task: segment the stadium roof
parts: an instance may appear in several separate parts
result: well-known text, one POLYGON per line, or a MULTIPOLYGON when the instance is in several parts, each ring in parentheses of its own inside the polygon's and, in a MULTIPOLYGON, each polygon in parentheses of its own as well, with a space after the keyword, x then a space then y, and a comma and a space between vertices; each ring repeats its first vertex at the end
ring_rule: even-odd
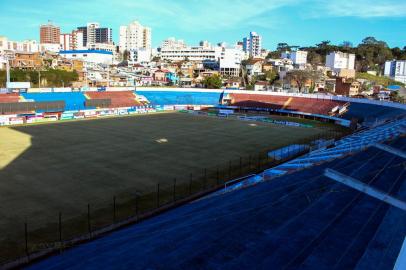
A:
MULTIPOLYGON (((91 269, 264 269, 393 269, 400 252, 406 233, 406 212, 380 200, 323 176, 325 169, 329 168, 351 177, 401 200, 406 200, 406 180, 405 159, 392 153, 374 147, 357 154, 304 170, 247 188, 194 202, 151 219, 75 248, 31 266, 31 269, 54 269, 58 268, 91 269)), ((404 137, 390 144, 401 151, 406 151, 406 138, 404 137)))

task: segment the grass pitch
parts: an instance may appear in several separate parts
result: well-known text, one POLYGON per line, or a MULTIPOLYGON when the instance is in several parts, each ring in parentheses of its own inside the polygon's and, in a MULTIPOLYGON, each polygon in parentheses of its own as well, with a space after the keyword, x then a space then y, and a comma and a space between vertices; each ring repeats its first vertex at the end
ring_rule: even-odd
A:
POLYGON ((275 149, 307 139, 311 139, 328 130, 335 129, 335 126, 316 124, 316 128, 304 128, 281 126, 264 123, 248 122, 230 119, 223 119, 177 113, 172 113, 83 121, 65 122, 27 126, 0 128, 0 262, 14 255, 24 255, 24 222, 28 223, 30 234, 30 241, 36 238, 35 230, 43 227, 49 231, 49 240, 58 240, 57 227, 58 212, 62 213, 64 221, 86 214, 88 202, 92 205, 92 210, 103 209, 101 205, 115 196, 130 196, 155 191, 157 183, 168 186, 172 184, 174 178, 187 180, 190 174, 196 175, 201 174, 204 168, 212 169, 221 164, 228 164, 228 160, 251 154, 255 155, 261 150, 275 149))

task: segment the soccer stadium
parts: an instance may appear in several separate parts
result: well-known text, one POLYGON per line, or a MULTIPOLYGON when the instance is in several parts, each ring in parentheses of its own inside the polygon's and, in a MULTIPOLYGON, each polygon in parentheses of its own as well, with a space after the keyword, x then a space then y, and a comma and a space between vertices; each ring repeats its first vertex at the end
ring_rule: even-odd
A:
POLYGON ((406 104, 319 94, 294 94, 275 92, 170 88, 111 89, 90 89, 86 91, 57 92, 51 89, 13 93, 0 93, 0 232, 0 265, 5 268, 50 269, 93 269, 114 267, 121 269, 400 269, 406 259, 406 104))

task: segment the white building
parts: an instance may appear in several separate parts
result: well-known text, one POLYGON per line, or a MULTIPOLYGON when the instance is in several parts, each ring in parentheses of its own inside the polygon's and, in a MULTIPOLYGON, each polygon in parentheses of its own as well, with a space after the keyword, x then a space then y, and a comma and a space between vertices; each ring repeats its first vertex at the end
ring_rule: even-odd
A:
POLYGON ((243 50, 251 57, 257 57, 261 55, 262 47, 262 37, 258 34, 255 32, 250 32, 250 33, 249 37, 243 39, 243 50))
POLYGON ((129 62, 132 64, 139 63, 139 64, 144 63, 148 63, 151 61, 152 57, 152 50, 150 49, 138 49, 136 50, 130 50, 129 58, 129 62))
POLYGON ((151 44, 152 40, 151 33, 151 28, 142 25, 137 21, 135 21, 126 26, 120 26, 119 37, 119 46, 120 52, 142 49, 151 49, 151 44))
POLYGON ((178 49, 183 49, 188 47, 184 41, 185 40, 177 40, 173 37, 171 37, 163 41, 161 45, 161 49, 165 50, 178 49))
POLYGON ((77 30, 73 30, 71 36, 71 50, 85 50, 86 48, 84 45, 84 35, 83 31, 77 30))
POLYGON ((329 68, 334 71, 338 71, 341 69, 345 69, 354 70, 355 68, 355 54, 352 54, 340 52, 332 52, 327 55, 326 60, 326 67, 330 67, 329 68))
POLYGON ((390 61, 386 61, 385 66, 384 75, 396 81, 401 82, 406 84, 406 60, 394 60, 390 61))
POLYGON ((207 48, 200 46, 195 47, 177 48, 161 48, 160 56, 163 60, 178 61, 184 60, 195 61, 212 61, 214 62, 219 60, 222 49, 221 47, 213 47, 207 48))
POLYGON ((96 43, 96 29, 100 28, 100 24, 95 22, 90 22, 92 23, 87 23, 87 42, 86 46, 87 45, 91 44, 96 43))
POLYGON ((307 64, 307 58, 308 52, 306 51, 302 51, 298 50, 296 51, 287 51, 281 54, 281 58, 286 59, 291 59, 294 65, 303 66, 307 64))
POLYGON ((337 75, 340 77, 351 78, 355 78, 355 54, 352 54, 340 52, 330 52, 326 57, 326 67, 327 67, 331 70, 337 75))
POLYGON ((72 35, 70 34, 60 34, 60 50, 72 50, 72 35))
POLYGON ((25 52, 34 53, 39 52, 39 44, 35 40, 15 41, 8 40, 8 38, 3 36, 0 36, 0 53, 4 51, 10 51, 25 52))
POLYGON ((76 59, 81 60, 85 62, 100 64, 111 65, 113 62, 113 53, 108 51, 102 50, 72 50, 68 51, 61 51, 59 52, 60 56, 69 59, 76 59))
POLYGON ((243 53, 240 49, 232 48, 222 48, 219 61, 219 70, 221 75, 226 76, 234 77, 238 77, 240 73, 241 62, 243 57, 243 53))

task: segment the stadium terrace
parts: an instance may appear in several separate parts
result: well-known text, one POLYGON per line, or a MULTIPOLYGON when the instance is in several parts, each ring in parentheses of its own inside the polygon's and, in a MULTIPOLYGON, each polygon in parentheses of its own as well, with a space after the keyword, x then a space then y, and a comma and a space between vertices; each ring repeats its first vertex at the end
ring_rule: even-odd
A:
POLYGON ((1 231, 5 232, 0 238, 0 262, 4 268, 51 269, 115 268, 152 269, 403 269, 406 253, 406 104, 319 94, 292 94, 288 93, 176 88, 111 88, 91 88, 87 91, 68 91, 64 88, 44 89, 0 93, 0 177, 1 231))

